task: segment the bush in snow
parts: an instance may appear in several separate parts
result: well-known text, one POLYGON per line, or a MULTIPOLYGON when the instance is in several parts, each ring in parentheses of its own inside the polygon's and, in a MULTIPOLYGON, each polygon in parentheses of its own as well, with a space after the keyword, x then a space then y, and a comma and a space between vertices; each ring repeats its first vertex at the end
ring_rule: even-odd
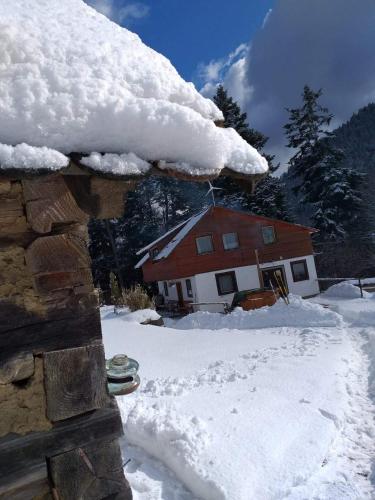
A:
POLYGON ((148 309, 154 309, 155 307, 154 301, 148 295, 145 289, 138 284, 124 291, 123 296, 123 305, 129 308, 130 311, 134 311, 148 309))

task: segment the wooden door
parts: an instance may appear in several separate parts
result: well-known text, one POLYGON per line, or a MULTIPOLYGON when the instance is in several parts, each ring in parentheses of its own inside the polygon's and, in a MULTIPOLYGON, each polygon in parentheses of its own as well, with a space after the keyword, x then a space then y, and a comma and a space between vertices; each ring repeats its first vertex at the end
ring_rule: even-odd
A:
POLYGON ((177 282, 176 285, 178 300, 178 305, 183 308, 184 304, 183 294, 181 282, 177 282))

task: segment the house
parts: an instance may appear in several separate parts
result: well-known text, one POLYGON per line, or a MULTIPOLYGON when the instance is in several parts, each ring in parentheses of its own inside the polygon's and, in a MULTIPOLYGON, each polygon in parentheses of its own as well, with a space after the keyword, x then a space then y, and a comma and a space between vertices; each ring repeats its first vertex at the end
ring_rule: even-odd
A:
POLYGON ((195 310, 222 311, 225 303, 231 304, 235 291, 262 288, 262 280, 266 288, 276 284, 275 273, 281 278, 289 292, 305 297, 319 293, 311 236, 316 230, 308 227, 254 215, 222 207, 215 206, 201 212, 180 224, 139 251, 138 254, 145 254, 135 267, 142 268, 144 280, 148 282, 157 282, 159 291, 166 303, 175 302, 182 306, 193 302, 195 310), (259 262, 259 272, 257 265, 256 249, 259 262))

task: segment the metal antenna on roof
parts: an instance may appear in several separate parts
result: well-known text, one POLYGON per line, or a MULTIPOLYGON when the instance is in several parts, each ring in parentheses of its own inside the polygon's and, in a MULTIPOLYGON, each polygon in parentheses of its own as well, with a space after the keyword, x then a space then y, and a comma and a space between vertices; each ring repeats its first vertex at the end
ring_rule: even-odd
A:
POLYGON ((209 185, 209 189, 205 195, 206 196, 208 196, 211 192, 213 206, 216 206, 214 191, 215 190, 222 190, 222 188, 219 188, 212 185, 210 181, 207 181, 209 185))

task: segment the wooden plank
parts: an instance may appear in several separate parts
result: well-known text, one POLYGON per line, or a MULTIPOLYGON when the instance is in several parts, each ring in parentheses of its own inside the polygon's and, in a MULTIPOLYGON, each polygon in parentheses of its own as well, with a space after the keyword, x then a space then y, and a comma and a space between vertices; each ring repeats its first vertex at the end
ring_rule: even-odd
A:
POLYGON ((29 499, 52 500, 52 496, 49 497, 50 489, 48 478, 47 466, 45 462, 43 465, 39 466, 33 470, 27 470, 21 477, 16 479, 13 483, 9 483, 5 485, 0 486, 0 499, 22 500, 29 499))
POLYGON ((48 461, 51 480, 58 495, 59 500, 67 500, 76 499, 82 500, 112 498, 117 494, 122 495, 115 498, 132 499, 130 487, 123 474, 121 454, 120 448, 117 440, 113 440, 93 444, 73 450, 69 452, 52 457, 48 461))
POLYGON ((22 436, 12 434, 0 439, 0 486, 4 486, 12 483, 22 477, 25 473, 33 468, 42 467, 45 463, 46 457, 54 456, 89 444, 102 439, 110 440, 121 436, 123 432, 120 413, 115 402, 111 400, 111 407, 99 410, 54 424, 53 428, 47 432, 35 432, 22 436))
POLYGON ((76 347, 90 344, 96 341, 102 342, 100 316, 97 306, 97 297, 93 294, 82 298, 76 297, 77 304, 73 305, 62 305, 62 309, 48 312, 44 317, 28 311, 9 301, 0 301, 0 316, 2 320, 0 327, 0 363, 17 354, 27 351, 37 354, 48 351, 64 348, 76 347))
POLYGON ((30 245, 26 252, 26 261, 30 270, 33 275, 53 273, 56 272, 76 272, 81 269, 86 269, 90 267, 90 257, 85 242, 74 236, 67 234, 61 234, 39 238, 30 245))
POLYGON ((11 184, 10 180, 2 179, 4 180, 0 180, 0 195, 6 194, 10 192, 11 188, 11 184))
POLYGON ((78 222, 84 224, 88 222, 89 217, 78 206, 63 177, 60 173, 44 176, 39 176, 35 179, 23 180, 24 195, 26 206, 27 220, 35 231, 42 234, 50 232, 53 224, 70 223, 78 222))
POLYGON ((47 417, 54 422, 62 420, 96 409, 104 407, 109 403, 109 397, 107 387, 104 348, 102 344, 44 353, 44 379, 47 402, 47 417))

